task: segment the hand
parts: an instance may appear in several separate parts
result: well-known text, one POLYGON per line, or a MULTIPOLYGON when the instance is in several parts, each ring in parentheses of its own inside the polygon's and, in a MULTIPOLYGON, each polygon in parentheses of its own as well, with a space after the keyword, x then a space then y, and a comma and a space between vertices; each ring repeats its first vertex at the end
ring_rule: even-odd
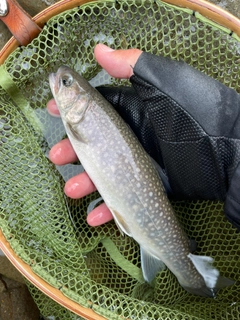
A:
MULTIPOLYGON (((121 50, 113 50, 102 44, 98 44, 95 48, 94 53, 97 61, 110 75, 116 78, 130 78, 133 73, 133 68, 141 53, 141 51, 137 49, 121 50)), ((82 173, 73 177, 66 182, 64 191, 67 196, 75 199, 80 198, 97 190, 85 171, 82 173)), ((77 157, 68 139, 64 139, 51 148, 49 155, 49 159, 56 165, 62 165, 76 161, 77 157)), ((89 225, 94 226, 100 225, 111 220, 112 219, 112 215, 105 204, 103 203, 92 211, 87 218, 89 225)), ((60 116, 58 109, 54 100, 50 100, 47 105, 48 112, 53 116, 60 116)))
MULTIPOLYGON (((95 49, 95 55, 98 62, 112 76, 122 78, 129 78, 133 88, 97 88, 100 92, 113 106, 132 129, 147 152, 160 166, 163 180, 173 196, 179 199, 201 199, 225 201, 225 215, 240 231, 240 204, 239 200, 240 184, 240 96, 237 92, 181 61, 175 61, 165 57, 152 55, 135 49, 114 51, 103 45, 97 45, 95 49)), ((94 186, 85 173, 71 179, 66 183, 65 192, 70 197, 79 198, 95 190, 94 186)), ((76 161, 76 156, 72 149, 68 140, 64 140, 51 149, 50 158, 56 165, 76 161)), ((88 223, 93 226, 109 221, 112 217, 105 205, 101 205, 88 215, 88 223)), ((51 100, 48 105, 49 112, 53 115, 58 115, 55 103, 51 100)))

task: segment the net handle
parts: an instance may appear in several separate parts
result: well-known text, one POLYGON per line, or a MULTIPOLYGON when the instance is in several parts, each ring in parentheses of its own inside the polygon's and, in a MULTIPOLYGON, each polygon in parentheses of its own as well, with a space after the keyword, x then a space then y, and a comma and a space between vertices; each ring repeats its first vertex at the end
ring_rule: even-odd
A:
POLYGON ((87 3, 95 0, 62 0, 48 7, 44 10, 37 14, 36 16, 32 17, 18 4, 16 0, 3 0, 6 4, 6 10, 0 2, 0 18, 6 25, 12 34, 13 36, 5 45, 0 52, 0 65, 4 63, 7 58, 20 44, 25 46, 31 42, 34 38, 38 36, 44 26, 50 18, 65 11, 87 3))
POLYGON ((2 20, 8 28, 12 34, 19 43, 21 45, 26 45, 32 41, 41 32, 41 28, 32 19, 28 13, 24 11, 22 7, 18 4, 16 0, 2 0, 2 6, 0 12, 0 20, 2 20))
MULTIPOLYGON (((5 24, 8 19, 11 20, 12 29, 15 33, 14 36, 7 43, 0 52, 0 65, 4 62, 10 53, 14 51, 19 45, 19 40, 20 35, 28 30, 28 41, 24 45, 28 44, 39 33, 46 22, 52 17, 67 10, 93 1, 94 0, 62 0, 47 8, 32 18, 18 5, 16 0, 3 0, 9 3, 12 7, 6 15, 1 17, 1 19, 5 24), (14 15, 17 11, 23 22, 21 25, 14 15), (28 25, 26 28, 26 26, 24 21, 27 21, 28 25), (33 29, 29 29, 31 25, 33 29)), ((164 0, 162 1, 176 6, 193 10, 193 12, 197 12, 224 27, 230 30, 230 33, 234 33, 240 37, 240 20, 230 13, 210 2, 203 0, 164 0)), ((0 8, 0 15, 1 13, 1 6, 0 8)))

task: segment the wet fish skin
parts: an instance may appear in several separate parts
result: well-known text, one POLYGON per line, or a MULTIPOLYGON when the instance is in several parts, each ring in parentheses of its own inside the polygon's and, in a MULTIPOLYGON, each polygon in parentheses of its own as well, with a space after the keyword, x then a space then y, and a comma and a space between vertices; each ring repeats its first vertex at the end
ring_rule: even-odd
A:
POLYGON ((205 256, 196 256, 190 253, 189 242, 173 211, 172 207, 165 193, 163 185, 151 160, 131 130, 107 101, 81 76, 67 67, 60 67, 56 74, 50 74, 49 79, 51 89, 59 110, 69 138, 79 159, 112 213, 115 221, 121 231, 134 239, 139 243, 141 250, 141 263, 144 277, 146 281, 151 282, 164 264, 173 272, 182 286, 191 293, 210 297, 214 297, 218 289, 233 284, 233 281, 220 277, 218 270, 212 266, 213 259, 205 256))

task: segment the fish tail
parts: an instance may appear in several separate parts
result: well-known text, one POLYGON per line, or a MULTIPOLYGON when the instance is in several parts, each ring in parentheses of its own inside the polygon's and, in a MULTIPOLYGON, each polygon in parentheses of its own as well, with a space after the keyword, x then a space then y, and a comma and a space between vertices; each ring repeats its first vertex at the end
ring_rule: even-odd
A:
POLYGON ((197 256, 190 253, 188 257, 192 262, 199 273, 203 278, 205 282, 205 286, 195 288, 183 286, 185 290, 193 294, 208 297, 215 297, 218 290, 225 287, 230 286, 234 284, 234 281, 220 276, 218 269, 212 266, 213 260, 211 257, 205 256, 197 256))
POLYGON ((195 295, 213 298, 215 298, 218 291, 223 288, 233 285, 235 283, 233 280, 219 276, 219 285, 217 284, 214 288, 210 288, 206 286, 198 287, 196 288, 184 286, 182 285, 183 288, 190 293, 195 295))

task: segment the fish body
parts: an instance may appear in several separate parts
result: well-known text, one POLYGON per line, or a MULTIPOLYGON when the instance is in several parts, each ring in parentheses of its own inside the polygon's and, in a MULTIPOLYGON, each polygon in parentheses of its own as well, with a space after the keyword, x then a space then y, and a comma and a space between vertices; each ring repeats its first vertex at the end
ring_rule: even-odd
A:
POLYGON ((175 215, 171 205, 166 195, 164 187, 157 171, 152 161, 128 126, 106 100, 81 76, 67 67, 60 67, 56 73, 49 76, 50 86, 61 115, 67 133, 73 147, 80 161, 112 213, 115 221, 121 231, 134 239, 139 243, 141 251, 141 264, 145 280, 151 282, 159 270, 165 265, 170 269, 177 278, 180 284, 188 291, 194 294, 213 297, 218 289, 232 284, 233 281, 219 277, 219 271, 212 266, 213 258, 193 255, 190 251, 189 241, 175 215))

